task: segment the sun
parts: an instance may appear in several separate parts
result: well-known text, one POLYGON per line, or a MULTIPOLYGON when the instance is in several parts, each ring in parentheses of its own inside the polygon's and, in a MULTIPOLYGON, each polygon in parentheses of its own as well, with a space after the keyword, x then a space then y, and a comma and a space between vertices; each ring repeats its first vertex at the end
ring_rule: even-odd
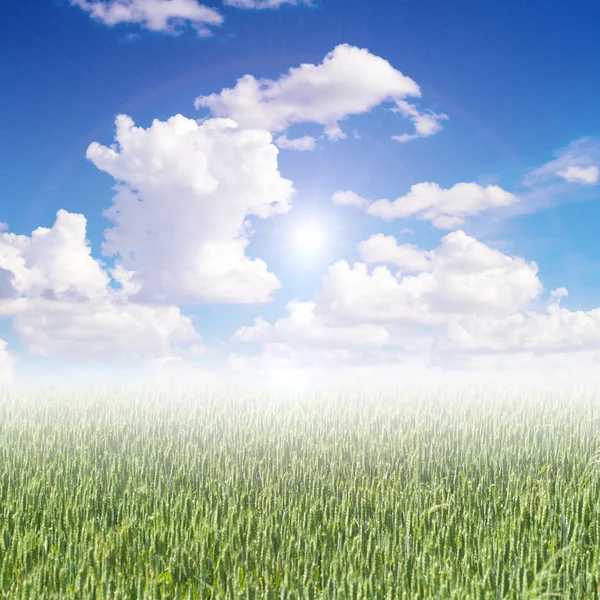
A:
POLYGON ((324 247, 326 239, 324 229, 314 222, 311 222, 303 224, 297 228, 294 234, 294 245, 299 253, 306 256, 313 256, 319 253, 324 247))

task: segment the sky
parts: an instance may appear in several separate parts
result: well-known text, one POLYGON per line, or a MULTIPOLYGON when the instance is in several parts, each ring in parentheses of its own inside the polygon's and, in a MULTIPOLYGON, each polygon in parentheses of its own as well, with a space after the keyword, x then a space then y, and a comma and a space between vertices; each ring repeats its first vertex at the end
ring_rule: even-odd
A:
POLYGON ((323 381, 400 382, 448 378, 594 379, 600 375, 600 251, 596 229, 600 213, 600 42, 597 38, 600 3, 580 0, 4 0, 0 12, 0 382, 132 379, 147 381, 241 381, 295 387, 323 381))

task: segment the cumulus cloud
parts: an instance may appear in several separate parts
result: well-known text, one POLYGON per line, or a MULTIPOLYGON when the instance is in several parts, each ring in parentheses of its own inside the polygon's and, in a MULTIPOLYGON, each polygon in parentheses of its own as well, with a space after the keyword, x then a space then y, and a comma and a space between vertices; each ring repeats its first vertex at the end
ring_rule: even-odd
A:
POLYGON ((84 10, 95 20, 109 26, 121 24, 136 24, 148 30, 170 33, 178 33, 186 25, 195 29, 199 35, 210 35, 210 28, 222 24, 223 18, 219 12, 213 8, 201 4, 196 0, 70 0, 71 4, 84 10))
POLYGON ((225 0, 223 4, 235 7, 249 9, 261 9, 278 8, 283 5, 291 5, 295 6, 300 5, 306 5, 310 6, 313 4, 313 0, 225 0))
POLYGON ((367 206, 369 202, 354 192, 350 191, 338 191, 333 194, 331 199, 334 204, 344 206, 353 206, 363 208, 367 206))
MULTIPOLYGON (((367 264, 338 261, 327 270, 312 301, 291 303, 288 307, 288 315, 272 324, 260 318, 251 326, 240 329, 235 336, 241 341, 261 343, 259 355, 247 357, 237 355, 231 358, 231 369, 260 372, 266 378, 276 372, 297 373, 300 380, 329 375, 345 380, 349 377, 374 381, 416 381, 423 377, 429 379, 451 372, 482 372, 485 349, 476 345, 459 347, 456 343, 458 327, 467 327, 471 319, 481 323, 509 322, 517 314, 527 311, 543 290, 536 264, 517 257, 510 257, 459 231, 445 235, 436 249, 426 250, 407 244, 399 244, 392 236, 375 235, 359 245, 361 256, 367 263, 384 263, 371 269, 367 264), (394 275, 385 264, 397 265, 402 271, 394 275)), ((566 290, 557 290, 554 302, 565 295, 566 290)))
POLYGON ((388 337, 386 330, 380 326, 369 324, 337 327, 328 325, 321 316, 315 314, 315 302, 302 302, 295 300, 287 304, 289 316, 278 320, 272 325, 260 318, 256 319, 255 324, 249 327, 243 327, 234 334, 237 340, 248 342, 261 342, 265 343, 330 348, 375 347, 386 344, 388 337))
POLYGON ((198 341, 200 337, 194 328, 190 318, 183 316, 178 307, 129 303, 112 296, 101 301, 75 302, 61 302, 39 299, 27 301, 13 317, 12 329, 30 354, 48 357, 99 359, 109 357, 113 359, 140 359, 148 357, 168 355, 176 350, 178 344, 198 341))
POLYGON ((338 123, 333 123, 335 124, 330 124, 325 126, 324 133, 328 140, 332 141, 336 141, 347 138, 347 134, 342 130, 338 123))
POLYGON ((375 349, 399 346, 405 355, 391 361, 396 365, 418 358, 424 366, 433 359, 428 355, 435 347, 433 333, 440 334, 448 324, 472 315, 493 319, 507 317, 524 308, 542 292, 542 286, 537 276, 537 266, 522 259, 510 257, 468 236, 460 231, 445 235, 438 248, 430 251, 421 250, 415 246, 399 245, 391 238, 382 235, 374 236, 359 246, 363 258, 372 262, 391 263, 419 273, 415 275, 392 274, 386 266, 377 266, 371 270, 363 263, 350 264, 340 261, 331 266, 323 277, 312 302, 294 301, 287 306, 288 315, 272 324, 260 318, 251 327, 242 327, 235 336, 240 341, 262 343, 262 354, 253 358, 263 369, 265 362, 272 365, 274 357, 289 356, 303 365, 320 368, 324 365, 365 366, 365 361, 378 365, 390 358, 367 354, 375 349), (325 348, 336 351, 315 361, 314 352, 325 348))
MULTIPOLYGON (((460 230, 447 235, 442 239, 439 247, 418 257, 416 248, 411 248, 410 258, 420 262, 424 270, 415 275, 394 275, 384 266, 376 267, 370 273, 365 263, 356 263, 351 266, 345 261, 340 261, 329 268, 317 293, 318 310, 339 321, 386 323, 416 322, 433 324, 446 322, 457 315, 478 313, 498 315, 510 314, 541 294, 542 286, 537 276, 538 269, 536 263, 528 263, 523 259, 510 257, 468 236, 460 230)), ((377 238, 369 244, 395 253, 399 249, 391 247, 388 241, 377 238)), ((370 258, 379 260, 390 257, 381 254, 370 258)))
POLYGON ((0 315, 12 316, 12 329, 27 351, 33 355, 75 358, 133 358, 160 356, 174 352, 179 344, 198 343, 200 338, 189 317, 183 316, 177 307, 161 305, 145 305, 133 302, 128 298, 128 273, 120 269, 114 271, 118 276, 113 285, 104 264, 92 257, 86 237, 86 220, 84 216, 59 210, 52 228, 39 227, 29 236, 6 233, 0 234, 0 315))
POLYGON ((419 219, 431 221, 434 227, 441 229, 451 229, 463 223, 466 217, 473 216, 490 209, 506 207, 518 202, 518 198, 514 195, 495 185, 482 186, 476 183, 459 183, 448 189, 441 188, 437 183, 426 183, 413 184, 409 193, 391 202, 387 200, 378 200, 368 206, 367 214, 390 220, 414 216, 419 219))
POLYGON ((303 136, 299 138, 290 139, 285 135, 281 135, 275 139, 275 144, 280 148, 301 151, 313 151, 316 147, 316 139, 312 136, 303 136))
POLYGON ((125 270, 132 272, 130 284, 138 286, 136 298, 167 303, 212 302, 247 303, 266 302, 280 285, 263 260, 248 257, 248 216, 267 218, 289 211, 295 191, 291 182, 280 175, 277 161, 278 151, 268 131, 241 128, 231 119, 210 119, 200 123, 179 115, 164 122, 155 120, 149 128, 136 127, 129 117, 120 114, 116 121, 116 144, 108 147, 95 142, 88 148, 87 157, 97 167, 113 176, 117 182, 113 205, 104 213, 115 225, 105 231, 104 253, 116 257, 125 270))
POLYGON ((411 120, 416 128, 414 134, 404 134, 397 136, 392 136, 392 139, 404 143, 419 138, 431 136, 438 132, 442 129, 442 121, 448 120, 447 114, 439 114, 429 111, 421 113, 415 106, 405 101, 400 100, 396 102, 396 107, 391 110, 394 112, 398 112, 411 120))
POLYGON ((600 350, 600 308, 589 311, 571 311, 552 303, 544 312, 529 311, 510 315, 506 317, 494 320, 473 316, 464 319, 460 322, 451 323, 448 330, 448 344, 454 349, 470 351, 482 350, 499 352, 512 351, 545 351, 600 350))
POLYGON ((260 318, 251 326, 238 331, 237 340, 261 343, 261 352, 253 357, 232 356, 230 367, 239 370, 258 370, 264 378, 275 372, 295 372, 299 380, 331 374, 337 377, 367 375, 396 382, 456 374, 468 378, 474 373, 483 376, 482 382, 502 379, 509 371, 513 382, 516 377, 529 381, 535 376, 571 381, 600 372, 600 309, 573 311, 559 306, 569 291, 561 287, 551 292, 549 305, 543 310, 536 308, 543 290, 536 264, 519 257, 510 257, 456 230, 445 236, 434 250, 424 250, 412 245, 400 244, 390 236, 374 235, 358 247, 365 262, 391 264, 416 274, 393 273, 384 265, 371 269, 364 263, 349 264, 341 260, 329 268, 311 302, 293 302, 288 307, 288 315, 272 324, 260 318))
POLYGON ((31 298, 39 297, 60 300, 87 300, 100 298, 106 296, 109 278, 99 261, 91 257, 91 251, 86 239, 86 220, 83 215, 69 213, 61 209, 52 228, 39 227, 29 236, 6 233, 0 234, 0 298, 26 297, 31 298))
POLYGON ((562 287, 551 292, 551 297, 553 301, 554 301, 558 304, 560 303, 560 299, 564 297, 568 297, 568 291, 566 288, 562 287))
POLYGON ((0 338, 0 386, 11 383, 13 378, 13 368, 15 361, 7 349, 7 342, 0 338))
POLYGON ((362 259, 366 264, 377 263, 390 263, 404 270, 411 271, 425 271, 429 269, 430 263, 429 252, 423 250, 412 244, 398 244, 397 240, 392 236, 386 236, 382 234, 376 234, 359 244, 359 251, 362 259))
MULTIPOLYGON (((239 79, 234 88, 226 88, 219 93, 198 97, 195 102, 196 108, 207 107, 215 117, 231 117, 243 127, 266 129, 272 132, 282 132, 295 123, 316 123, 324 126, 326 136, 331 140, 340 139, 346 136, 339 126, 340 121, 350 116, 368 112, 386 101, 399 102, 408 97, 421 97, 421 92, 417 83, 397 70, 386 60, 372 54, 367 50, 342 43, 326 56, 321 64, 304 64, 291 69, 277 80, 257 79, 251 75, 246 75, 239 79)), ((427 131, 432 134, 435 128, 431 123, 432 118, 438 122, 446 117, 432 114, 417 116, 411 111, 399 111, 419 125, 422 134, 427 131)))

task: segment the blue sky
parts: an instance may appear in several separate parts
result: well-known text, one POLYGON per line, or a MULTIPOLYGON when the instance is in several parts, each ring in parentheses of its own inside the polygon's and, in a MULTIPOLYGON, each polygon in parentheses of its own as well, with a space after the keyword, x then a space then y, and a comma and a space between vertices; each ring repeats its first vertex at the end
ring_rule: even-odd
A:
POLYGON ((0 287, 0 337, 7 343, 0 366, 21 376, 44 364, 57 373, 76 365, 138 364, 152 372, 167 365, 180 373, 383 373, 393 379, 415 369, 505 370, 523 364, 535 371, 578 368, 593 372, 600 356, 600 251, 596 241, 600 156, 598 4, 586 1, 446 1, 322 0, 295 2, 205 2, 190 0, 7 0, 0 21, 0 199, 0 221, 8 225, 0 256, 6 284, 0 287), (115 115, 128 115, 140 129, 182 114, 187 123, 218 117, 238 119, 231 152, 227 132, 219 133, 218 152, 207 142, 186 142, 169 129, 169 151, 142 141, 107 167, 105 151, 115 140, 115 115), (118 235, 117 248, 135 248, 135 259, 102 253, 105 229, 114 225, 102 212, 112 207, 115 181, 138 194, 156 244, 140 240, 131 221, 118 235), (272 185, 287 179, 296 192, 278 194, 286 208, 260 219, 238 201, 250 187, 264 211, 270 211, 272 185), (86 223, 64 217, 65 242, 46 241, 33 250, 28 239, 37 227, 52 228, 60 210, 86 218, 86 223), (245 76, 271 80, 262 99, 235 85, 245 76), (163 160, 186 164, 185 181, 147 166, 163 160), (273 158, 274 164, 253 163, 253 176, 238 176, 246 153, 273 158), (135 293, 121 288, 110 270, 121 263, 137 286, 135 293), (331 196, 347 190, 364 199, 363 206, 339 206, 331 196), (383 218, 371 202, 398 199, 393 218, 383 218), (273 136, 240 148, 246 130, 273 136), (322 281, 339 261, 347 261, 350 272, 322 281), (284 148, 286 140, 305 139, 311 150, 284 148), (426 183, 439 187, 420 191, 418 200, 408 195, 412 186, 426 183), (228 251, 239 270, 222 275, 228 251), (338 124, 345 138, 337 139, 324 128, 338 124), (303 65, 323 65, 322 71, 288 71, 303 65), (351 269, 355 261, 365 266, 366 280, 351 269), (103 149, 90 159, 88 149, 94 141, 103 149), (97 263, 86 261, 86 240, 97 263), (417 119, 425 119, 423 131, 415 137, 417 119), (222 191, 209 191, 212 176, 222 191), (196 109, 195 99, 213 97, 196 109), (446 194, 456 183, 469 186, 446 194), (297 311, 285 307, 297 299, 297 311), (106 323, 97 315, 106 308, 106 323))

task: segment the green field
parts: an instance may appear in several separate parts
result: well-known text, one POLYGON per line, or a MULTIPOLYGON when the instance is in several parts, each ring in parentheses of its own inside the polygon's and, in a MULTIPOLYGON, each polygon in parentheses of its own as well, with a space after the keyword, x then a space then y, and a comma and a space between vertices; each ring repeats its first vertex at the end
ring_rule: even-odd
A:
POLYGON ((459 600, 497 598, 597 598, 600 581, 600 472, 597 461, 600 444, 600 393, 498 393, 334 392, 288 396, 276 393, 123 391, 70 394, 54 391, 0 395, 0 597, 7 598, 455 598, 459 600))

